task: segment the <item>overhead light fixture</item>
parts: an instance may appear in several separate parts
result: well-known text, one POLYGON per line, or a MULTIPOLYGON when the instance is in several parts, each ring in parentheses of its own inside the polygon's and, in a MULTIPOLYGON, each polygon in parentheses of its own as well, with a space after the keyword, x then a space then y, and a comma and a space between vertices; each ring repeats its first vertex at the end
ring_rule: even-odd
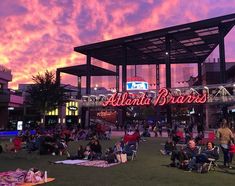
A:
POLYGON ((167 55, 170 53, 166 52, 164 53, 167 55))

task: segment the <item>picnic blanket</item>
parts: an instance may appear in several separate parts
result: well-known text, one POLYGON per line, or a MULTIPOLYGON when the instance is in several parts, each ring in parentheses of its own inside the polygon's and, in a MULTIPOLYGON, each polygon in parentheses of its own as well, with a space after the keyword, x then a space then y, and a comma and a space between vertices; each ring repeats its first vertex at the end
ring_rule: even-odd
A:
POLYGON ((33 183, 24 183, 21 185, 19 186, 31 186, 44 184, 50 182, 54 181, 56 179, 54 178, 47 178, 47 182, 41 181, 43 182, 33 183))
POLYGON ((58 164, 62 164, 77 165, 91 167, 96 167, 105 168, 109 167, 120 164, 118 163, 112 163, 108 164, 107 161, 101 160, 95 160, 91 161, 87 160, 66 160, 62 161, 57 161, 54 163, 58 164))
MULTIPOLYGON (((15 170, 17 171, 9 171, 0 173, 0 185, 3 186, 14 186, 18 185, 23 186, 30 186, 35 185, 42 184, 46 183, 44 181, 36 183, 25 183, 25 178, 27 174, 28 171, 23 170, 19 169, 15 170)), ((56 179, 52 178, 48 178, 47 181, 48 182, 54 181, 56 179)))
POLYGON ((0 185, 6 185, 10 186, 23 184, 26 176, 27 175, 27 171, 19 169, 15 170, 17 171, 12 171, 4 172, 0 173, 0 185))

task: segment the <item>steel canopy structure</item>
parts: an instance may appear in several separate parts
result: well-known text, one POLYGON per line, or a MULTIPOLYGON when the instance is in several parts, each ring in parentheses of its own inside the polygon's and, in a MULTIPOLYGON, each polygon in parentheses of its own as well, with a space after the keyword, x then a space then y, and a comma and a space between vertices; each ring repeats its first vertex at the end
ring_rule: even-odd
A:
POLYGON ((66 67, 58 68, 57 71, 64 73, 65 73, 77 76, 85 76, 87 75, 87 71, 90 70, 91 77, 92 76, 116 76, 116 72, 111 71, 97 66, 93 65, 90 66, 90 69, 87 68, 89 67, 85 64, 83 65, 79 65, 66 67))
MULTIPOLYGON (((86 75, 86 92, 89 96, 91 85, 91 74, 89 69, 91 69, 91 58, 94 58, 116 66, 116 71, 117 75, 116 82, 116 89, 119 93, 119 68, 121 65, 122 71, 122 92, 126 92, 127 72, 127 65, 139 65, 152 64, 156 65, 156 84, 159 85, 160 80, 159 64, 164 64, 166 68, 165 77, 166 75, 166 88, 171 89, 171 64, 198 64, 198 84, 202 86, 202 64, 217 46, 219 46, 220 80, 221 85, 226 83, 226 77, 225 48, 224 39, 235 24, 235 13, 204 20, 165 28, 148 32, 128 36, 101 42, 75 47, 74 50, 82 54, 86 55, 86 63, 88 68, 88 72, 86 75)), ((167 122, 171 124, 171 109, 169 105, 167 108, 167 122)), ((200 115, 203 116, 203 106, 200 110, 200 115)), ((123 110, 123 114, 125 115, 125 110, 123 110)), ((156 86, 157 90, 160 86, 156 86)))
POLYGON ((170 58, 171 64, 184 63, 200 63, 204 61, 220 42, 221 33, 225 37, 235 24, 235 14, 231 14, 229 15, 223 16, 196 22, 180 25, 134 35, 92 44, 76 47, 73 49, 77 52, 87 55, 114 65, 122 65, 125 60, 124 50, 127 49, 127 65, 154 64, 165 64, 165 56, 168 51, 167 46, 169 43, 170 47, 170 58))

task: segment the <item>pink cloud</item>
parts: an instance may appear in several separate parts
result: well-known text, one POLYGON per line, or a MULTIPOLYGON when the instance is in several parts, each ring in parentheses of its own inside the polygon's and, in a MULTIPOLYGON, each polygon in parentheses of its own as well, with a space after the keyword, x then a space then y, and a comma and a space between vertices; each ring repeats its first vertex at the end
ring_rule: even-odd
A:
MULTIPOLYGON (((151 0, 145 1, 111 1, 107 0, 101 1, 96 0, 80 1, 71 0, 57 1, 48 1, 44 0, 30 1, 19 0, 13 1, 8 0, 0 2, 0 6, 5 8, 0 14, 1 27, 0 30, 0 59, 1 63, 11 69, 14 77, 13 81, 10 86, 16 88, 19 83, 27 83, 32 82, 31 77, 39 72, 44 72, 46 69, 54 71, 59 67, 74 65, 85 63, 85 57, 73 51, 73 47, 95 42, 124 36, 189 22, 232 13, 234 12, 235 1, 230 1, 222 0, 217 2, 209 0, 190 1, 176 0, 155 1, 151 0)), ((235 48, 235 35, 233 30, 226 38, 226 56, 229 61, 235 60, 234 50, 235 48)), ((107 78, 102 78, 103 86, 115 86, 114 81, 110 82, 107 78)), ((68 83, 76 84, 76 79, 69 76, 64 76, 64 80, 68 83)), ((176 85, 183 77, 177 77, 177 70, 173 70, 174 72, 172 76, 176 85)), ((161 79, 163 85, 165 81, 164 68, 161 67, 162 76, 161 79)), ((145 77, 147 70, 143 67, 139 73, 145 77)), ((100 66, 107 67, 111 67, 103 62, 100 66)), ((216 50, 212 56, 218 56, 216 50)), ((195 74, 197 72, 193 71, 189 73, 195 74)), ((154 70, 149 73, 155 74, 154 70)), ((93 63, 99 65, 97 61, 93 63)))

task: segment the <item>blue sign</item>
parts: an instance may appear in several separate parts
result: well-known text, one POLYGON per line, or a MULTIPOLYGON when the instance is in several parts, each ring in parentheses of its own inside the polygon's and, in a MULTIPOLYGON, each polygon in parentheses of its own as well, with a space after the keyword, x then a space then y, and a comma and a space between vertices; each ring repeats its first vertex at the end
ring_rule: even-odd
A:
POLYGON ((127 82, 126 86, 127 90, 148 90, 148 83, 146 82, 132 81, 131 82, 127 82))

